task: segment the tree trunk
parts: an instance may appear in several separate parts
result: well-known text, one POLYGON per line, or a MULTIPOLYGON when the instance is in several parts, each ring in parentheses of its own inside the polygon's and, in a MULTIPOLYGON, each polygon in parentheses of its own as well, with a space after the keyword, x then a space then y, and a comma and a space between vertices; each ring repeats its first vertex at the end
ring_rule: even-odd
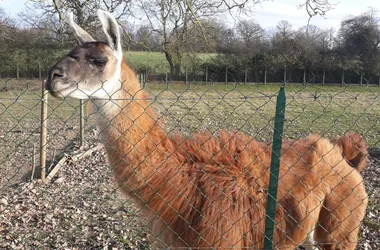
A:
MULTIPOLYGON (((169 64, 170 70, 170 75, 173 76, 174 74, 175 69, 173 68, 175 68, 171 54, 169 53, 165 50, 164 49, 165 56, 169 64)), ((166 72, 165 82, 166 81, 167 82, 168 80, 168 76, 166 72)))
POLYGON ((168 50, 168 48, 164 48, 163 50, 166 58, 169 64, 170 70, 170 79, 166 79, 169 80, 178 79, 179 73, 180 75, 181 63, 181 56, 179 55, 173 55, 178 57, 176 62, 175 60, 173 57, 173 56, 168 50))
POLYGON ((323 69, 323 73, 322 86, 326 85, 325 84, 325 75, 326 71, 327 70, 323 69))
POLYGON ((264 84, 267 84, 267 68, 265 65, 264 78, 264 84))
POLYGON ((247 84, 248 73, 248 69, 245 69, 244 83, 245 84, 247 84))
POLYGON ((286 85, 287 77, 287 68, 285 64, 284 66, 284 75, 283 79, 284 85, 286 85))
POLYGON ((181 65, 177 63, 176 65, 175 63, 174 70, 174 77, 173 75, 171 80, 178 80, 179 78, 179 77, 181 70, 180 71, 181 65))
POLYGON ((344 82, 345 73, 343 69, 342 71, 342 75, 341 82, 341 86, 344 86, 345 83, 344 82))

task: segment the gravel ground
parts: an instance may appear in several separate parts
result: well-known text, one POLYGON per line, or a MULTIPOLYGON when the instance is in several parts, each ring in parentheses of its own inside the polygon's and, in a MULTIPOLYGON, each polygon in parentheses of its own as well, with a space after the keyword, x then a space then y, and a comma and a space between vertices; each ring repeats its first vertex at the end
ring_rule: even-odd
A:
MULTIPOLYGON (((104 151, 100 149, 90 154, 92 156, 77 160, 70 155, 60 170, 59 174, 49 183, 43 183, 39 180, 19 183, 0 193, 0 249, 48 249, 52 248, 69 249, 144 249, 151 248, 148 231, 133 205, 128 199, 123 197, 115 188, 111 173, 107 165, 104 151)), ((361 242, 357 249, 380 249, 380 207, 379 203, 380 185, 380 154, 374 153, 371 158, 371 164, 363 173, 370 198, 370 204, 361 231, 361 242)), ((71 155, 77 154, 95 146, 94 143, 81 148, 75 147, 71 155)))
POLYGON ((377 150, 370 150, 371 154, 371 164, 362 172, 365 182, 367 192, 369 196, 369 203, 367 208, 366 217, 363 224, 362 222, 361 232, 361 236, 362 240, 360 249, 372 249, 376 250, 380 249, 380 152, 377 150))
POLYGON ((98 150, 89 157, 76 161, 69 158, 62 167, 59 173, 51 183, 43 183, 38 180, 32 182, 15 185, 0 196, 0 248, 11 249, 48 249, 52 248, 75 249, 103 249, 109 247, 119 249, 140 249, 148 247, 147 231, 132 205, 127 199, 123 199, 113 185, 112 174, 106 164, 104 151, 98 150))

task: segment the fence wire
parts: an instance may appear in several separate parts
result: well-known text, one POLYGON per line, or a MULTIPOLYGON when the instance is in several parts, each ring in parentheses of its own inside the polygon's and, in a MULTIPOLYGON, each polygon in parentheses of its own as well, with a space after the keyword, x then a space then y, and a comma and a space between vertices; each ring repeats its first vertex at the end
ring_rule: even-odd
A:
MULTIPOLYGON (((40 175, 41 123, 41 81, 11 86, 0 93, 0 247, 13 249, 56 248, 78 249, 109 248, 121 249, 132 248, 146 249, 159 247, 198 248, 240 248, 263 249, 269 180, 276 101, 279 85, 146 83, 139 92, 148 94, 102 100, 102 105, 90 101, 80 104, 78 100, 48 98, 47 107, 46 182, 39 180, 40 175), (109 117, 103 113, 108 103, 118 103, 116 117, 109 117), (80 136, 84 128, 84 144, 80 136)), ((379 87, 325 87, 286 85, 287 98, 275 218, 270 218, 274 223, 274 234, 271 249, 379 249, 380 197, 379 165, 380 161, 379 87), (368 146, 371 162, 364 167, 365 153, 368 146), (315 241, 307 239, 307 235, 314 235, 315 241), (353 168, 364 166, 361 173, 353 168)))

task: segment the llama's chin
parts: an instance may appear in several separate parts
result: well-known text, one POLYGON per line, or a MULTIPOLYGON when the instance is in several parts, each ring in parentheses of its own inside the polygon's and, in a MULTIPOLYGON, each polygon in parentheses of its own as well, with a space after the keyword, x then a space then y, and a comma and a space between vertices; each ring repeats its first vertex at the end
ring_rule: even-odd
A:
POLYGON ((49 91, 49 92, 52 96, 56 98, 62 99, 65 97, 61 95, 60 92, 56 91, 49 91))
POLYGON ((62 99, 65 98, 69 97, 77 99, 89 99, 90 96, 85 93, 84 92, 79 90, 76 88, 65 88, 67 89, 55 90, 50 90, 49 92, 53 97, 62 99))

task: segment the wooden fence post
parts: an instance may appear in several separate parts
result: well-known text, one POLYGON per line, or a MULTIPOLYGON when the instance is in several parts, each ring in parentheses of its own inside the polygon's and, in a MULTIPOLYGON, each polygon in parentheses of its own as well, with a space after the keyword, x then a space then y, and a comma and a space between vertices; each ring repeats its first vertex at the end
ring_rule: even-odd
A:
POLYGON ((16 70, 16 78, 19 79, 19 64, 17 61, 16 70))
POLYGON ((189 83, 188 82, 188 74, 187 67, 185 67, 185 84, 189 83))
POLYGON ((47 136, 47 112, 48 92, 45 88, 45 82, 43 79, 42 84, 42 89, 41 110, 41 119, 40 150, 40 155, 41 175, 41 180, 45 182, 46 174, 46 166, 47 136))
POLYGON ((84 112, 85 108, 85 101, 82 99, 80 99, 80 141, 81 139, 80 144, 82 146, 84 146, 85 142, 85 116, 84 112))
POLYGON ((306 86, 306 68, 304 69, 303 80, 303 85, 306 86))
POLYGON ((42 78, 42 74, 41 63, 42 62, 38 61, 39 73, 39 79, 41 79, 42 78))
POLYGON ((36 148, 35 144, 33 144, 33 148, 32 163, 32 169, 30 181, 33 181, 35 172, 36 164, 36 148))
POLYGON ((325 84, 325 74, 326 72, 324 68, 323 71, 323 75, 322 82, 322 86, 326 85, 325 84))
POLYGON ((225 70, 225 84, 229 83, 228 82, 228 67, 226 67, 225 70))
POLYGON ((245 72, 244 83, 247 84, 248 76, 248 70, 246 67, 245 72))
POLYGON ((264 77, 264 84, 267 84, 267 66, 265 66, 264 77))
POLYGON ((360 85, 362 88, 363 80, 363 73, 361 73, 360 78, 360 85))
POLYGON ((205 81, 207 85, 208 82, 208 66, 206 66, 206 72, 205 79, 206 77, 205 81))

